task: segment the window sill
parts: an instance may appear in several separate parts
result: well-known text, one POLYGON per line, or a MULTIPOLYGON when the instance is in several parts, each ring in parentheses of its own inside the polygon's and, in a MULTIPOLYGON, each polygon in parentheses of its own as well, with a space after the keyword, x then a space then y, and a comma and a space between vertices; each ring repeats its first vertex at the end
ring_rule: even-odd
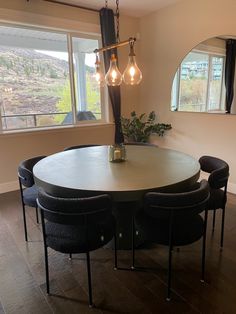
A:
POLYGON ((95 128, 106 127, 110 127, 114 125, 114 123, 108 122, 103 122, 99 123, 89 123, 77 125, 60 126, 50 127, 31 129, 14 130, 2 131, 0 133, 0 137, 11 136, 15 136, 30 135, 35 134, 33 135, 53 133, 68 132, 72 132, 76 130, 74 129, 81 128, 95 128))

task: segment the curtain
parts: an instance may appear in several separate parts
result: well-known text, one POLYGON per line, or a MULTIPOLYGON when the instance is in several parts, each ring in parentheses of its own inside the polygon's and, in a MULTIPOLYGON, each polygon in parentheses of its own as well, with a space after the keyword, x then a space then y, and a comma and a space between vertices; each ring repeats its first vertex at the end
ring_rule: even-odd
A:
MULTIPOLYGON (((124 137, 122 132, 121 121, 121 101, 120 86, 108 86, 108 90, 110 99, 112 105, 115 127, 115 143, 118 144, 123 143, 124 137)), ((106 8, 102 8, 100 11, 100 21, 102 38, 102 42, 103 46, 105 46, 116 43, 116 36, 113 10, 106 8)), ((112 49, 114 50, 109 50, 104 52, 104 60, 106 73, 108 71, 110 63, 110 57, 113 52, 117 55, 116 49, 112 49)))
POLYGON ((230 39, 229 38, 226 42, 226 54, 225 73, 225 77, 226 97, 226 113, 230 113, 231 109, 232 102, 234 97, 234 86, 235 68, 236 48, 236 40, 230 39))

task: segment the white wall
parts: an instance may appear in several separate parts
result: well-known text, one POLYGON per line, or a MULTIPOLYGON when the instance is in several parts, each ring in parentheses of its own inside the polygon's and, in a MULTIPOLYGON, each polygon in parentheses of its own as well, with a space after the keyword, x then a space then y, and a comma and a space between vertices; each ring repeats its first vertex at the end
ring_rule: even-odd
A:
MULTIPOLYGON (((15 134, 0 134, 0 193, 6 192, 18 188, 17 181, 17 167, 20 161, 34 156, 51 154, 61 150, 67 146, 86 143, 109 144, 113 143, 114 133, 114 126, 111 124, 88 127, 76 127, 57 130, 30 132, 15 134)), ((12 0, 10 1, 0 0, 0 21, 8 21, 23 24, 28 24, 37 25, 41 27, 46 26, 61 29, 82 30, 92 33, 100 33, 99 17, 97 13, 49 3, 41 0, 31 0, 28 2, 25 0, 12 0)), ((139 31, 139 22, 137 18, 122 17, 121 22, 120 36, 122 41, 135 34, 139 31)), ((128 113, 133 110, 133 105, 137 104, 138 98, 138 88, 131 89, 126 87, 122 87, 122 108, 123 112, 128 113)), ((123 49, 119 57, 122 71, 127 60, 127 50, 123 49)))
POLYGON ((161 139, 157 139, 162 146, 172 148, 189 154, 198 158, 202 155, 213 155, 224 159, 230 164, 230 181, 229 190, 236 193, 236 145, 235 141, 236 133, 236 115, 223 115, 217 114, 195 113, 170 112, 170 101, 172 81, 177 68, 184 56, 195 46, 199 43, 207 39, 220 35, 236 35, 236 20, 235 16, 236 8, 236 0, 184 0, 177 4, 162 9, 141 19, 141 39, 140 43, 142 62, 144 66, 143 73, 144 78, 141 87, 141 100, 139 108, 140 112, 156 111, 161 122, 171 123, 173 128, 165 138, 161 139))

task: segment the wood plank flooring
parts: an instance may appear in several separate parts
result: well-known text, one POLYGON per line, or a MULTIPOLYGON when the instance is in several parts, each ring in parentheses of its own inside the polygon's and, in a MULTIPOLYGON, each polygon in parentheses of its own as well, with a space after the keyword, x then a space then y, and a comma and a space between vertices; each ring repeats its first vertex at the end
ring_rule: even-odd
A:
MULTIPOLYGON (((36 224, 35 211, 31 208, 27 208, 27 217, 29 242, 25 243, 24 239, 22 213, 18 191, 0 195, 0 313, 30 313, 34 314, 41 313, 79 313, 83 314, 92 313, 140 313, 144 314, 155 313, 209 313, 236 314, 236 195, 229 194, 226 213, 225 240, 224 251, 220 252, 219 247, 221 212, 217 212, 216 229, 214 235, 211 234, 211 212, 209 218, 207 243, 206 284, 201 284, 200 277, 201 242, 181 248, 179 252, 174 252, 173 265, 173 294, 171 302, 165 301, 166 291, 167 247, 159 246, 152 246, 137 250, 137 265, 149 267, 153 270, 148 272, 138 271, 113 270, 113 251, 104 248, 91 253, 93 295, 96 308, 90 309, 88 307, 86 263, 84 255, 77 255, 70 261, 66 255, 49 250, 49 260, 51 296, 46 294, 42 235, 40 225, 36 224)), ((130 251, 118 251, 119 267, 125 267, 130 265, 131 255, 130 251)))

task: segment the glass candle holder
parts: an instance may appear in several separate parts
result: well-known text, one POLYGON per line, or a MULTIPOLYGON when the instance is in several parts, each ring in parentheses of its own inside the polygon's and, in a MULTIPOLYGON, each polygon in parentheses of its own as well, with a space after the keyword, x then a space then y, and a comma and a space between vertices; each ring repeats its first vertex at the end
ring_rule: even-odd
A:
POLYGON ((112 162, 122 162, 126 160, 126 154, 125 145, 123 144, 114 144, 116 145, 111 145, 109 148, 109 161, 112 162))

